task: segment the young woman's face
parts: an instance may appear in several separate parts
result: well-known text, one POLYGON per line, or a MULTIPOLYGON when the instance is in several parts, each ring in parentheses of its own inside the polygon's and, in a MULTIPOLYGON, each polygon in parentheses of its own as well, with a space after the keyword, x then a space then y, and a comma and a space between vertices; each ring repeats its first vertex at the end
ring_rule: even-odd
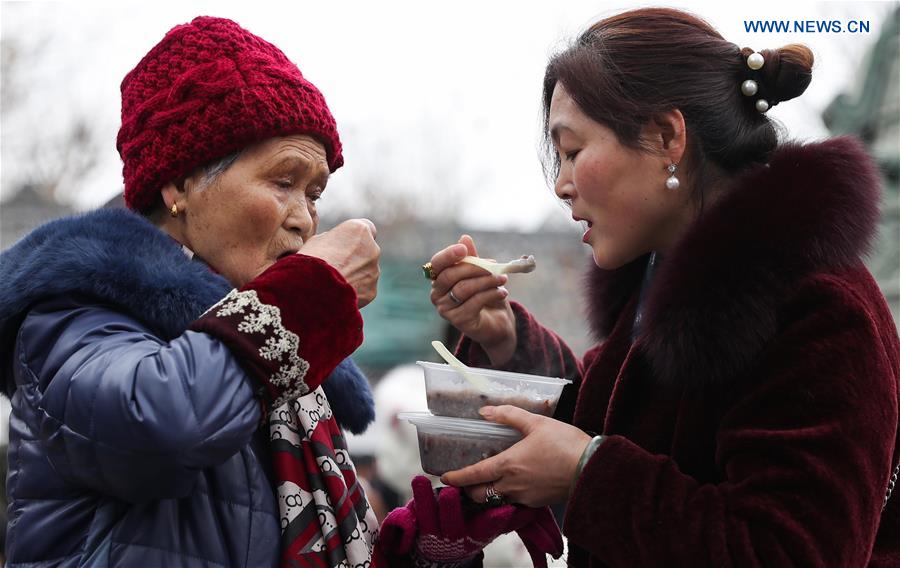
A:
POLYGON ((665 251, 680 225, 680 211, 685 203, 684 190, 670 190, 665 187, 667 161, 664 157, 628 148, 619 143, 613 131, 586 116, 567 92, 561 83, 557 83, 552 96, 549 114, 549 126, 552 139, 560 160, 560 171, 554 188, 557 195, 571 204, 573 218, 585 222, 584 242, 592 248, 595 263, 603 269, 616 269, 652 250, 665 251))
POLYGON ((186 245, 238 288, 251 280, 282 256, 295 252, 317 231, 318 221, 316 202, 322 195, 329 176, 325 147, 310 136, 299 135, 269 139, 244 150, 238 159, 208 187, 186 191, 183 200, 183 233, 186 245))

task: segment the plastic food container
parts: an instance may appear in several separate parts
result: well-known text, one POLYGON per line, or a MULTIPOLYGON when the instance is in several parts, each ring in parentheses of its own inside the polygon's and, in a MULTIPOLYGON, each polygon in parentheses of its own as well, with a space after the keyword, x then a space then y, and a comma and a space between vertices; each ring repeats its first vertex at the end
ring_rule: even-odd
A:
POLYGON ((504 451, 522 438, 521 433, 513 428, 481 420, 472 420, 437 416, 423 412, 398 413, 398 418, 411 422, 417 429, 421 464, 424 471, 433 475, 441 475, 446 472, 466 467, 504 451))
POLYGON ((490 389, 483 392, 474 386, 450 365, 419 361, 416 363, 424 369, 427 404, 430 411, 435 415, 461 418, 482 419, 477 410, 486 405, 512 405, 537 414, 552 416, 558 403, 563 387, 571 382, 570 380, 471 367, 469 373, 483 378, 490 389))

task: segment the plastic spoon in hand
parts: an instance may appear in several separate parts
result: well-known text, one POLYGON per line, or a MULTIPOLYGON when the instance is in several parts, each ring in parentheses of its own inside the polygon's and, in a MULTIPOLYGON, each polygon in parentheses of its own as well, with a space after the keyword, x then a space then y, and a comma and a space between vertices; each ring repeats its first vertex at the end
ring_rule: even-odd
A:
POLYGON ((536 269, 536 263, 533 255, 525 255, 520 258, 504 263, 499 263, 474 256, 467 256, 459 261, 474 265, 487 271, 496 276, 501 274, 520 273, 529 273, 536 269))
POLYGON ((473 387, 482 392, 488 392, 490 389, 489 383, 481 377, 468 372, 469 368, 455 357, 445 346, 441 341, 432 341, 431 344, 437 352, 449 365, 460 373, 473 387))

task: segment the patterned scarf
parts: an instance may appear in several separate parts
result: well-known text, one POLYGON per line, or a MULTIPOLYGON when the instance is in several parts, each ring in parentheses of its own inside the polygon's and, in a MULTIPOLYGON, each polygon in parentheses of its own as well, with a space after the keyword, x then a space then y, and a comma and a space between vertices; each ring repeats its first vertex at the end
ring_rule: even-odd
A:
POLYGON ((269 424, 272 453, 278 485, 277 490, 282 536, 282 567, 303 568, 352 567, 369 565, 374 536, 378 526, 375 516, 358 481, 355 469, 348 452, 345 439, 335 420, 323 389, 319 388, 270 412, 269 424))
POLYGON ((271 402, 268 420, 282 536, 280 565, 284 568, 370 567, 377 520, 360 485, 342 433, 321 384, 326 377, 362 340, 362 323, 358 313, 355 294, 336 272, 318 261, 298 256, 284 260, 242 289, 232 291, 191 325, 192 329, 212 334, 223 340, 259 382, 261 395, 271 402), (310 323, 325 320, 327 326, 310 323))

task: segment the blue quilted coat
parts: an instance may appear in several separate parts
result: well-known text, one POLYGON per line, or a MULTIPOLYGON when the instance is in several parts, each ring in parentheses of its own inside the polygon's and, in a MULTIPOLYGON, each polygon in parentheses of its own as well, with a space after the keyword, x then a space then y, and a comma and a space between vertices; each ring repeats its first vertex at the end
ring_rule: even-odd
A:
MULTIPOLYGON (((201 262, 190 260, 178 244, 142 218, 125 210, 103 210, 46 224, 0 255, 0 378, 12 403, 9 445, 7 566, 39 566, 276 566, 278 558, 280 530, 260 406, 252 382, 225 346, 211 336, 186 330, 189 324, 229 291, 230 285, 201 262)), ((368 382, 348 358, 323 385, 340 424, 353 432, 364 430, 374 413, 368 382)))

